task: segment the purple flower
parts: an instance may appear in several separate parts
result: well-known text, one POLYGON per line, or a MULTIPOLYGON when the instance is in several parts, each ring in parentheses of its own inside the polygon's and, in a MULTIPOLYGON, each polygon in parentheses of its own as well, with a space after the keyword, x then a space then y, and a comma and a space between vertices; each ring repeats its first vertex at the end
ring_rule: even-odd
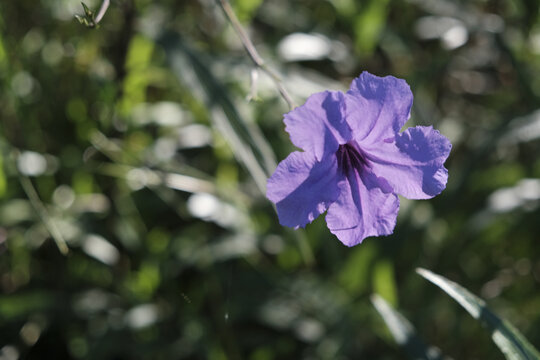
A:
POLYGON ((418 126, 399 132, 409 118, 413 97, 406 81, 389 76, 383 78, 364 72, 353 81, 348 92, 327 91, 311 95, 303 105, 286 114, 284 121, 292 143, 305 151, 295 151, 279 164, 267 184, 267 198, 276 204, 279 220, 282 225, 295 228, 303 227, 325 211, 328 229, 347 246, 357 245, 369 236, 388 235, 393 232, 399 207, 398 194, 410 199, 428 199, 438 194, 445 188, 448 176, 444 163, 449 154, 451 147, 449 140, 431 127, 418 126))

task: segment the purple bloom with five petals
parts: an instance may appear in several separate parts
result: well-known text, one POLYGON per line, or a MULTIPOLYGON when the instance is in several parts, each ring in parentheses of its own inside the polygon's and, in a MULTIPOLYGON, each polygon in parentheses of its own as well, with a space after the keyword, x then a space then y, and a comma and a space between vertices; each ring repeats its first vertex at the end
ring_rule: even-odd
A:
POLYGON ((410 199, 429 199, 440 193, 446 186, 449 171, 443 166, 452 148, 449 140, 431 127, 418 126, 399 132, 410 116, 413 97, 410 89, 405 81, 391 76, 380 77, 364 72, 353 81, 348 92, 327 91, 311 95, 303 105, 286 114, 284 121, 292 143, 304 151, 295 151, 279 164, 276 170, 267 182, 267 198, 276 204, 279 220, 282 225, 295 228, 304 226, 326 211, 326 220, 329 230, 348 246, 358 245, 365 237, 391 234, 395 226, 399 205, 398 194, 410 199))

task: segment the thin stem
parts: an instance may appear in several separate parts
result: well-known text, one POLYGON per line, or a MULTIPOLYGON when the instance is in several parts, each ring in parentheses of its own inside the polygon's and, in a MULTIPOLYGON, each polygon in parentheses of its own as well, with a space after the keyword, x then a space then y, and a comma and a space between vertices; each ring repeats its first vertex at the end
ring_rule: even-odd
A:
POLYGON ((54 240, 59 250, 63 255, 67 255, 69 251, 66 242, 58 228, 55 223, 51 218, 48 213, 45 207, 41 201, 30 179, 26 176, 19 172, 19 180, 30 202, 44 224, 46 228, 54 240))
POLYGON ((257 67, 261 68, 272 79, 281 95, 287 103, 291 111, 295 108, 295 104, 287 91, 283 85, 282 81, 278 74, 272 69, 267 66, 262 58, 258 53, 239 21, 231 6, 227 0, 218 0, 226 16, 234 28, 248 54, 257 67))
POLYGON ((95 18, 95 23, 98 24, 102 19, 108 9, 108 8, 110 4, 110 0, 104 0, 95 18))

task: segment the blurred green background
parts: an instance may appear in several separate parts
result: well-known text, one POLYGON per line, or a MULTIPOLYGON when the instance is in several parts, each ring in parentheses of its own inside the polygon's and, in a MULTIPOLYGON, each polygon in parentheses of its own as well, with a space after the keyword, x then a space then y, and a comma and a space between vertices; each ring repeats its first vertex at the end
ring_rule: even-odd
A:
MULTIPOLYGON (((73 18, 84 11, 76 0, 2 1, 0 7, 0 359, 396 359, 404 357, 368 298, 377 292, 413 322, 420 336, 454 359, 503 359, 487 332, 447 295, 414 273, 415 267, 424 267, 452 279, 482 297, 499 314, 511 321, 534 344, 540 347, 540 179, 540 25, 538 0, 445 1, 441 0, 335 0, 331 1, 237 0, 231 3, 264 60, 277 71, 298 105, 312 93, 326 89, 343 90, 362 71, 405 78, 416 96, 409 126, 432 125, 453 141, 447 190, 431 201, 402 201, 397 226, 392 236, 368 239, 355 248, 345 248, 327 229, 322 216, 304 230, 293 231, 280 226, 271 204, 262 193, 266 177, 293 148, 281 120, 288 107, 268 77, 254 67, 218 4, 211 0, 113 0, 98 29, 88 29, 73 18), (248 102, 252 79, 256 78, 256 100, 248 102)), ((100 7, 98 0, 86 2, 92 10, 100 7)))

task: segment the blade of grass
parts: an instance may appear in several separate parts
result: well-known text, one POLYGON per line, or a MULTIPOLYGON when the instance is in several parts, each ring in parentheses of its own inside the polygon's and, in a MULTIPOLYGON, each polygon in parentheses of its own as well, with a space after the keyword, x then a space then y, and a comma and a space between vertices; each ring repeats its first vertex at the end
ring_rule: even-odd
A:
POLYGON ((23 189, 27 196, 32 206, 38 215, 48 231, 55 242, 59 250, 63 255, 68 255, 69 249, 64 238, 42 202, 39 197, 30 179, 24 175, 19 172, 19 180, 23 189))
POLYGON ((203 55, 187 45, 178 34, 169 33, 158 40, 165 50, 168 59, 172 69, 178 78, 197 94, 197 98, 202 98, 209 109, 210 119, 215 127, 223 134, 236 157, 246 168, 263 194, 266 192, 266 179, 268 175, 275 167, 275 160, 269 157, 269 146, 261 141, 262 136, 253 130, 254 126, 248 126, 241 117, 228 94, 228 92, 214 76, 206 62, 203 55))
POLYGON ((485 302, 458 284, 449 280, 426 269, 418 268, 417 273, 443 290, 463 307, 471 315, 491 331, 492 338, 495 343, 503 353, 507 359, 516 360, 526 360, 540 359, 540 355, 536 349, 532 346, 518 330, 505 320, 500 318, 487 307, 485 302))
POLYGON ((445 359, 444 358, 436 347, 426 345, 424 341, 417 335, 415 330, 411 323, 402 315, 391 307, 382 297, 377 294, 373 294, 371 297, 372 304, 381 316, 388 328, 397 344, 403 347, 408 356, 412 359, 439 360, 445 359))
POLYGON ((122 165, 113 163, 103 163, 95 170, 106 175, 127 179, 130 173, 136 172, 144 181, 144 185, 149 187, 156 186, 165 186, 171 189, 192 193, 203 193, 216 194, 217 191, 213 182, 182 174, 167 172, 141 167, 134 167, 126 165, 122 165))

